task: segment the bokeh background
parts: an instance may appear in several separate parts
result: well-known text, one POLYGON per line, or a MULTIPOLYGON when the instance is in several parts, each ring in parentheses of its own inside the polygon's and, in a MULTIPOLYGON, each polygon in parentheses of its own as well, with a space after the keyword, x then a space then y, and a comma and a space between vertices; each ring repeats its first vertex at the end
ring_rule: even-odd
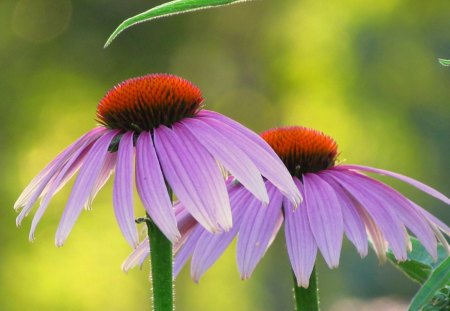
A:
MULTIPOLYGON (((122 20, 156 5, 159 1, 53 0, 1 0, 0 5, 0 246, 0 310, 150 310, 148 267, 125 274, 119 268, 130 251, 113 218, 111 181, 99 194, 92 211, 83 213, 64 247, 54 247, 54 234, 71 186, 57 194, 38 229, 36 242, 28 243, 29 217, 19 230, 15 225, 14 201, 33 176, 62 149, 93 126, 96 104, 110 87, 126 78, 156 72, 169 72, 190 79, 204 91, 207 107, 232 117, 258 132, 274 126, 299 124, 322 130, 335 138, 340 145, 342 161, 384 168, 407 174, 450 194, 449 172, 450 135, 450 69, 437 64, 437 57, 450 58, 450 4, 449 0, 423 1, 390 0, 368 1, 267 0, 177 16, 140 25, 125 32, 107 49, 101 48, 107 37, 122 20)), ((260 311, 292 310, 291 279, 283 235, 279 236, 249 281, 240 281, 235 264, 235 251, 232 247, 196 286, 190 279, 187 268, 176 281, 177 310, 201 311, 212 310, 260 311)), ((388 264, 381 267, 372 253, 362 261, 346 240, 338 270, 328 270, 320 257, 318 265, 323 310, 403 310, 418 287, 388 264)), ((403 184, 384 178, 388 182, 450 224, 450 212, 447 206, 403 184)), ((144 213, 142 207, 137 203, 137 215, 144 213)))

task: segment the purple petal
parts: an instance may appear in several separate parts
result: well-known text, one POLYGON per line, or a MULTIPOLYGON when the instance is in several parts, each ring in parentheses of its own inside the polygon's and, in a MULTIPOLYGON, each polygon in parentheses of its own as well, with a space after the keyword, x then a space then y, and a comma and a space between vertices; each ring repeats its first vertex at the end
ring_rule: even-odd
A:
POLYGON ((386 206, 390 207, 397 215, 401 222, 405 224, 418 239, 433 258, 437 259, 437 244, 432 230, 423 215, 414 208, 407 199, 395 190, 380 182, 363 175, 349 171, 355 180, 371 189, 373 194, 384 198, 386 206))
POLYGON ((340 165, 335 167, 336 169, 349 170, 357 170, 375 173, 377 174, 389 176, 397 179, 409 184, 430 195, 446 203, 446 204, 450 204, 450 199, 443 194, 429 186, 422 183, 409 177, 394 172, 365 166, 357 165, 340 165))
POLYGON ((395 212, 390 210, 385 198, 373 193, 373 188, 361 183, 357 180, 355 180, 354 176, 347 171, 339 170, 329 170, 323 174, 325 174, 331 177, 347 191, 364 207, 381 231, 384 237, 388 242, 397 260, 406 260, 407 256, 407 252, 406 245, 404 241, 404 229, 395 212))
POLYGON ((268 205, 265 208, 260 202, 255 199, 250 202, 242 219, 242 224, 239 233, 237 248, 237 259, 239 271, 243 279, 248 279, 258 263, 265 253, 274 233, 274 230, 279 222, 280 217, 282 217, 282 204, 283 196, 275 187, 268 183, 265 184, 268 190, 270 200, 268 205))
MULTIPOLYGON (((53 197, 62 187, 78 170, 84 161, 86 155, 90 148, 80 149, 76 152, 75 152, 73 157, 69 159, 62 169, 61 169, 49 183, 49 186, 46 193, 43 198, 33 218, 30 231, 29 238, 31 241, 34 240, 34 236, 36 228, 47 208, 50 202, 53 197)), ((25 215, 24 211, 27 209, 24 209, 19 215, 16 220, 19 225, 25 215)))
POLYGON ((268 195, 263 180, 259 171, 253 163, 243 151, 239 148, 228 138, 199 118, 195 119, 190 117, 190 119, 186 119, 179 123, 182 127, 191 132, 212 156, 217 160, 235 177, 260 200, 268 204, 268 195))
MULTIPOLYGON (((298 286, 301 286, 307 288, 309 285, 309 281, 315 262, 317 254, 317 246, 309 224, 305 201, 300 204, 296 210, 289 201, 285 197, 283 203, 284 208, 285 224, 285 235, 288 253, 292 269, 296 277, 298 286)), ((293 178, 303 196, 303 186, 297 178, 293 178)))
POLYGON ((158 127, 154 132, 154 139, 155 145, 164 175, 172 188, 179 199, 197 220, 206 228, 212 232, 220 232, 223 228, 226 232, 231 226, 232 222, 228 196, 223 178, 218 166, 213 158, 195 138, 187 131, 174 124, 172 129, 162 126, 158 127))
POLYGON ((138 247, 139 239, 135 222, 135 218, 133 204, 133 179, 134 159, 133 132, 127 132, 121 137, 118 150, 116 171, 114 180, 113 199, 113 205, 116 219, 124 236, 130 245, 134 248, 138 247))
POLYGON ((196 247, 192 256, 191 265, 191 275, 195 282, 198 282, 203 274, 215 263, 235 237, 240 228, 242 220, 242 216, 249 206, 255 199, 244 187, 240 187, 240 191, 234 192, 230 197, 230 201, 232 208, 233 219, 235 219, 232 229, 227 232, 219 234, 211 234, 210 232, 204 231, 202 235, 198 238, 196 247))
POLYGON ((74 158, 76 159, 89 145, 99 137, 103 130, 97 129, 92 130, 83 136, 65 150, 40 173, 32 181, 23 192, 15 204, 15 209, 18 210, 22 206, 24 206, 16 222, 19 226, 24 217, 28 215, 37 199, 48 192, 49 188, 49 185, 62 169, 67 162, 74 158))
POLYGON ((209 125, 214 128, 225 136, 239 148, 245 152, 248 157, 252 160, 263 176, 267 178, 272 183, 296 205, 300 203, 302 199, 300 194, 284 164, 266 142, 259 136, 238 123, 220 114, 211 111, 203 110, 197 115, 200 119, 205 121, 209 125))
POLYGON ((325 260, 330 268, 338 267, 344 229, 341 207, 341 204, 338 199, 333 188, 320 177, 316 174, 303 174, 304 193, 306 204, 306 208, 311 229, 317 244, 325 260))
POLYGON ((320 176, 334 189, 338 199, 341 204, 341 207, 344 224, 344 230, 348 238, 353 244, 356 248, 361 256, 361 257, 365 257, 368 253, 368 249, 367 236, 364 223, 358 211, 358 209, 355 205, 357 204, 351 196, 338 184, 332 179, 325 175, 320 176))
POLYGON ((176 254, 174 261, 174 270, 173 275, 176 277, 184 266, 193 253, 197 244, 197 241, 204 232, 208 232, 201 226, 197 225, 192 231, 189 236, 176 254))
POLYGON ((416 204, 410 201, 410 202, 412 205, 416 210, 420 210, 421 213, 424 214, 428 221, 433 223, 438 227, 448 236, 450 236, 450 227, 448 226, 436 217, 427 211, 416 204))
POLYGON ((107 130, 101 126, 88 132, 78 139, 64 150, 53 160, 35 177, 33 179, 23 191, 17 200, 14 206, 14 209, 18 210, 19 208, 28 204, 32 201, 31 206, 37 200, 49 181, 77 150, 81 148, 98 138, 98 137, 107 130))
POLYGON ((97 179, 88 200, 85 206, 85 210, 90 210, 92 205, 93 201, 101 188, 104 186, 109 179, 116 165, 117 159, 117 153, 115 152, 113 153, 107 153, 103 166, 97 179))
POLYGON ((174 210, 167 189, 155 150, 150 132, 144 132, 139 135, 136 147, 136 184, 138 192, 145 208, 152 219, 161 230, 165 234, 167 238, 173 242, 180 238, 180 233, 178 230, 174 210))
POLYGON ((123 264, 122 265, 122 271, 127 272, 133 268, 141 264, 150 254, 150 247, 148 239, 148 237, 146 237, 132 252, 127 258, 123 264))
POLYGON ((104 162, 105 157, 112 139, 118 132, 114 130, 110 130, 95 142, 88 154, 84 163, 81 168, 77 177, 60 222, 56 235, 56 246, 62 246, 87 201, 104 162))
POLYGON ((182 204, 178 202, 178 203, 174 205, 176 221, 177 221, 178 228, 180 232, 181 236, 176 242, 173 246, 173 252, 176 254, 183 244, 184 244, 191 233, 199 224, 185 208, 182 204))

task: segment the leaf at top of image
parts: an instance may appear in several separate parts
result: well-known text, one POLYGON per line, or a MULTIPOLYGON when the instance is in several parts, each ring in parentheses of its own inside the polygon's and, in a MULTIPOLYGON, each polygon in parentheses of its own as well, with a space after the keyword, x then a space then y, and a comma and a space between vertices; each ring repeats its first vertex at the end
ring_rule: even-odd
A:
POLYGON ((439 58, 438 60, 441 65, 444 66, 450 66, 450 59, 443 59, 439 58))
POLYGON ((252 0, 177 0, 168 2, 155 7, 149 10, 127 19, 118 26, 108 39, 104 46, 105 48, 110 45, 113 40, 124 30, 136 24, 167 16, 195 11, 205 9, 249 1, 252 0))

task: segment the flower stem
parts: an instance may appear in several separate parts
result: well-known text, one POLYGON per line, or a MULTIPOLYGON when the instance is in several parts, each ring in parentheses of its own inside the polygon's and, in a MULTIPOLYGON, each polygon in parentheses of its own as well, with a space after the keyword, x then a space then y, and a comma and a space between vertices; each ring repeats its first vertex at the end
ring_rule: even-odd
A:
POLYGON ((151 220, 147 220, 148 234, 151 247, 151 274, 153 301, 153 311, 170 311, 174 310, 173 301, 173 288, 172 265, 172 245, 171 243, 160 230, 151 220))
POLYGON ((294 285, 293 291, 294 289, 295 307, 296 311, 320 311, 319 304, 319 296, 318 292, 317 279, 316 269, 314 266, 310 279, 308 288, 299 287, 297 284, 297 280, 294 273, 293 275, 294 285))

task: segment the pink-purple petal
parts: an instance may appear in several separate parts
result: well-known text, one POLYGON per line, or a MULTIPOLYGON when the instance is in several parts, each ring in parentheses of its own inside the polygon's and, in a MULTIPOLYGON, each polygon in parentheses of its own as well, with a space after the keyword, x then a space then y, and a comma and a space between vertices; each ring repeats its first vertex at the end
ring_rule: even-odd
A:
POLYGON ((122 271, 127 272, 133 268, 140 265, 149 255, 150 253, 150 247, 148 238, 147 236, 144 240, 139 243, 139 244, 127 258, 123 264, 122 265, 122 271))
POLYGON ((325 175, 322 175, 322 178, 334 189, 340 203, 341 203, 341 207, 344 224, 344 232, 348 238, 356 248, 361 256, 362 257, 367 256, 368 252, 368 239, 364 223, 358 211, 356 204, 351 196, 338 184, 332 179, 325 175))
POLYGON ((302 198, 294 184, 290 175, 283 163, 266 142, 262 138, 238 123, 220 114, 210 111, 202 110, 197 116, 209 125, 226 136, 229 140, 233 141, 236 146, 244 151, 249 158, 253 161, 263 176, 265 177, 296 205, 300 203, 302 198))
POLYGON ((230 195, 230 202, 232 209, 233 220, 235 219, 232 229, 227 232, 219 234, 211 234, 210 232, 204 231, 202 235, 198 238, 196 247, 192 256, 191 265, 191 275, 195 282, 198 282, 203 274, 214 264, 226 249, 239 231, 242 220, 242 216, 252 202, 255 201, 254 197, 244 188, 240 186, 240 190, 230 195))
MULTIPOLYGON (((91 143, 99 137, 99 131, 92 130, 85 135, 76 142, 69 147, 70 151, 68 152, 63 151, 64 157, 61 157, 60 160, 52 164, 54 161, 47 167, 49 168, 45 174, 38 180, 34 179, 28 188, 27 187, 21 195, 22 199, 19 198, 18 202, 26 202, 16 221, 17 225, 19 225, 25 216, 29 214, 34 204, 38 198, 46 194, 54 180, 58 178, 59 173, 68 161, 76 161, 79 156, 87 149, 89 148, 91 143)), ((20 209, 21 205, 16 203, 18 209, 20 209)))
POLYGON ((450 204, 450 199, 435 189, 414 179, 404 175, 397 173, 381 169, 359 165, 355 165, 340 165, 335 167, 336 169, 351 170, 356 170, 374 173, 381 175, 389 176, 397 179, 409 184, 430 195, 442 201, 447 204, 450 204))
POLYGON ((385 198, 375 195, 372 188, 360 183, 354 179, 354 176, 347 171, 341 170, 330 170, 325 173, 337 182, 361 204, 371 217, 383 234, 384 237, 388 242, 397 260, 406 260, 407 256, 407 249, 404 240, 404 229, 402 224, 398 218, 395 212, 391 211, 386 204, 385 198))
POLYGON ((166 179, 179 199, 183 204, 200 223, 211 232, 219 232, 229 230, 232 224, 231 213, 228 196, 222 175, 216 162, 212 157, 196 139, 188 132, 175 124, 171 130, 163 125, 154 130, 154 141, 159 160, 166 179))
POLYGON ((86 157, 84 164, 83 164, 77 177, 60 222, 56 235, 56 246, 62 246, 88 199, 103 164, 109 145, 118 131, 110 130, 97 140, 94 144, 86 157))
POLYGON ((98 138, 106 129, 99 127, 88 132, 78 139, 64 150, 53 160, 35 177, 33 179, 23 191, 15 203, 14 208, 17 210, 26 205, 33 205, 36 200, 42 195, 44 190, 48 183, 61 168, 73 155, 78 150, 83 148, 91 142, 98 138))
POLYGON ((167 189, 154 146, 150 132, 142 132, 138 138, 136 146, 136 182, 137 190, 145 208, 150 217, 170 241, 174 242, 180 238, 180 233, 178 229, 174 211, 167 189))
MULTIPOLYGON (((77 152, 75 152, 73 157, 69 159, 63 167, 49 183, 48 188, 46 193, 42 199, 38 208, 33 218, 30 231, 29 238, 30 240, 34 240, 34 236, 36 228, 47 208, 50 202, 53 197, 64 184, 77 172, 84 161, 89 148, 84 148, 86 149, 81 149, 77 152)), ((22 212, 17 219, 18 223, 19 223, 23 220, 21 218, 22 212)))
POLYGON ((134 248, 138 247, 139 239, 135 222, 135 219, 133 203, 133 179, 134 159, 133 132, 125 132, 120 140, 118 151, 116 169, 114 181, 113 196, 113 206, 117 222, 125 238, 132 247, 134 248))
POLYGON ((338 267, 344 229, 344 227, 340 203, 333 188, 320 177, 316 174, 308 174, 303 175, 304 193, 306 204, 306 208, 311 229, 317 244, 325 260, 330 268, 338 267))
POLYGON ((199 118, 195 119, 190 117, 190 119, 186 119, 179 123, 182 127, 191 132, 208 151, 218 161, 251 192, 260 200, 267 203, 269 199, 267 193, 261 174, 257 168, 245 153, 233 143, 233 141, 228 138, 199 118))
POLYGON ((266 183, 270 200, 268 206, 263 206, 260 202, 255 199, 251 201, 246 209, 245 213, 242 217, 242 222, 238 237, 237 250, 237 257, 238 267, 240 274, 243 279, 248 279, 258 263, 265 253, 273 235, 274 230, 277 226, 280 217, 282 217, 282 203, 283 197, 276 187, 267 182, 266 183))
POLYGON ((207 232, 203 226, 197 225, 192 231, 189 235, 184 244, 180 247, 178 252, 176 254, 174 261, 174 271, 173 273, 175 277, 177 276, 184 266, 189 258, 191 257, 196 247, 198 240, 203 233, 207 232))
POLYGON ((395 190, 380 182, 359 173, 349 171, 349 174, 351 174, 357 182, 366 186, 371 189, 374 194, 384 198, 387 206, 393 210, 397 215, 400 221, 406 225, 406 226, 418 239, 433 258, 437 259, 437 243, 433 232, 426 220, 410 203, 408 200, 395 190))
POLYGON ((92 204, 96 196, 100 190, 106 183, 109 179, 115 168, 117 161, 117 152, 112 153, 108 152, 105 158, 105 160, 103 166, 95 183, 85 207, 86 210, 90 210, 92 206, 92 204))
MULTIPOLYGON (((303 201, 296 210, 290 201, 284 198, 283 202, 285 221, 285 235, 288 254, 292 268, 297 280, 297 285, 307 288, 309 285, 309 281, 315 262, 317 254, 317 246, 309 224, 305 201, 303 201)), ((297 178, 294 178, 301 193, 303 194, 303 186, 297 178)))

